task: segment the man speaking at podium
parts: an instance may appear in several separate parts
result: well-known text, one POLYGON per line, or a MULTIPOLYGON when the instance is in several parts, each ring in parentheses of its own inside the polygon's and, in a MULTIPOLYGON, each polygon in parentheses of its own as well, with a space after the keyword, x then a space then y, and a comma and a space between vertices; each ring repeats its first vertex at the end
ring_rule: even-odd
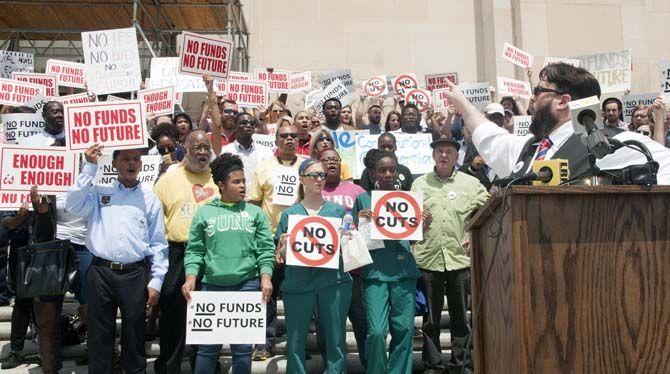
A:
MULTIPOLYGON (((529 172, 534 161, 554 159, 568 159, 571 177, 580 175, 589 171, 590 165, 587 146, 582 143, 581 134, 574 133, 568 102, 600 95, 601 91, 597 79, 585 69, 562 63, 548 65, 540 71, 538 85, 534 88, 533 118, 530 128, 531 134, 523 137, 510 134, 504 129, 487 120, 463 95, 459 88, 449 82, 448 100, 462 114, 465 125, 472 131, 472 139, 476 148, 498 176, 521 176, 529 172)), ((659 186, 670 184, 670 150, 649 138, 633 132, 614 129, 603 129, 603 133, 620 141, 635 140, 644 144, 649 150, 653 159, 659 163, 657 178, 659 186)), ((622 148, 596 161, 596 166, 601 170, 618 170, 629 165, 643 165, 648 161, 643 154, 629 148, 622 148)))

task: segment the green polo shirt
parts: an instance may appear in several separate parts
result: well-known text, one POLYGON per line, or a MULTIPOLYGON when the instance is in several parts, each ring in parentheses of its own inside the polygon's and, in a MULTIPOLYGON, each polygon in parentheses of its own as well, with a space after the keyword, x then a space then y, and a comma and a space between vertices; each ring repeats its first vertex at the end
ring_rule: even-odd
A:
POLYGON ((484 204, 488 198, 489 194, 479 180, 462 172, 454 171, 448 181, 443 181, 438 178, 435 172, 431 172, 416 179, 410 190, 423 192, 423 207, 432 214, 432 222, 428 230, 424 232, 424 240, 415 244, 414 253, 418 267, 422 269, 434 271, 448 271, 462 269, 470 266, 470 259, 466 253, 466 249, 460 244, 469 236, 465 231, 466 221, 470 218, 472 213, 484 204))

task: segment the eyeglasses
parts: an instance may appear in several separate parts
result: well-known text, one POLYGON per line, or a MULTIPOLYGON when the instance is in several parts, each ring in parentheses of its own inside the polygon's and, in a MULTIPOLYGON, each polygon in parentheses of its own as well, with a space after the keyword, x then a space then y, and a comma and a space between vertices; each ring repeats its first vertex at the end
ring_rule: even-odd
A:
POLYGON ((189 150, 192 152, 199 152, 201 151, 205 152, 209 152, 211 151, 211 147, 208 145, 196 145, 198 146, 193 146, 189 147, 189 150))
POLYGON ((237 115, 238 113, 239 112, 233 109, 225 109, 224 108, 223 113, 228 114, 230 114, 237 115))
POLYGON ((252 120, 241 120, 236 124, 239 126, 245 126, 251 124, 252 126, 256 126, 257 122, 258 121, 252 120))
POLYGON ((337 163, 341 162, 341 159, 337 158, 324 158, 320 160, 322 161, 320 162, 325 163, 337 163))
POLYGON ((650 136, 651 134, 651 132, 649 131, 641 130, 637 130, 636 132, 645 136, 650 136))
POLYGON ((281 133, 277 135, 282 139, 286 139, 290 136, 291 138, 296 139, 298 136, 298 134, 293 132, 291 133, 281 133))
POLYGON ((310 172, 312 173, 308 173, 301 175, 304 177, 306 177, 314 179, 322 179, 322 180, 326 178, 326 173, 324 172, 310 172))
POLYGON ((538 85, 533 89, 533 95, 537 97, 538 96, 542 93, 545 92, 550 92, 555 93, 560 95, 565 94, 565 92, 558 90, 545 87, 542 87, 538 85))
POLYGON ((318 138, 318 141, 323 142, 321 141, 326 141, 332 143, 332 140, 329 138, 325 136, 322 136, 318 138))

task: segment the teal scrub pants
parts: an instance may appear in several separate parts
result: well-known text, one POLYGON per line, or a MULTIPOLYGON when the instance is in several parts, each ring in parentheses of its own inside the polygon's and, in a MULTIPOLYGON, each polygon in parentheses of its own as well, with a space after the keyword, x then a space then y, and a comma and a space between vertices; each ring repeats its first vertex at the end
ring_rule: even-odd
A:
POLYGON ((371 280, 364 280, 364 295, 368 332, 366 342, 367 367, 365 372, 372 373, 393 373, 412 374, 413 337, 415 310, 415 299, 416 279, 405 279, 395 282, 387 282, 371 280), (386 338, 389 332, 389 319, 391 339, 388 358, 386 352, 386 338))
POLYGON ((311 291, 296 293, 283 291, 282 296, 284 301, 287 336, 287 373, 306 373, 305 362, 306 342, 309 331, 309 326, 316 306, 318 310, 319 319, 324 332, 327 359, 326 370, 327 374, 335 374, 346 373, 346 321, 351 299, 352 286, 351 281, 311 291))

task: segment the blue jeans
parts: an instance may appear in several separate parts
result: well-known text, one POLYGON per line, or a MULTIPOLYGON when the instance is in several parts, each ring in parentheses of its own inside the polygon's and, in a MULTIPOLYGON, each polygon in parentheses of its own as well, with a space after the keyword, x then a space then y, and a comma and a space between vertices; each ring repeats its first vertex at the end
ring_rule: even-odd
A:
POLYGON ((93 256, 87 249, 84 245, 80 245, 72 243, 78 260, 79 288, 75 294, 76 299, 80 305, 86 305, 88 300, 87 295, 86 274, 92 262, 93 256))
MULTIPOLYGON (((194 374, 214 374, 216 369, 216 364, 219 358, 222 345, 199 345, 194 374)), ((252 344, 231 344, 232 362, 232 374, 247 374, 251 373, 251 364, 252 344)), ((202 291, 260 291, 260 282, 258 278, 252 278, 237 285, 225 287, 218 286, 202 283, 202 291)))

